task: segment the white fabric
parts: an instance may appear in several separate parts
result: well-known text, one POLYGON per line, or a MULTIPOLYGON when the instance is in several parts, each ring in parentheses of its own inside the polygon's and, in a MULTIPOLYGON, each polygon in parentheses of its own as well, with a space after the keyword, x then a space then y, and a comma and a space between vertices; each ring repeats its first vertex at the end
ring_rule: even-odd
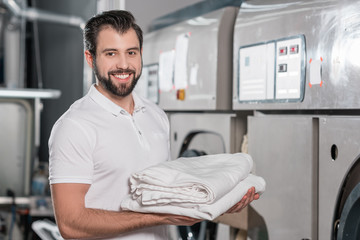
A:
POLYGON ((263 178, 250 174, 253 163, 249 155, 241 153, 234 154, 223 154, 211 155, 189 158, 180 158, 173 161, 165 162, 133 174, 130 179, 131 185, 131 195, 121 203, 121 208, 127 210, 142 212, 147 212, 168 213, 212 220, 225 212, 242 199, 249 189, 254 186, 257 192, 261 194, 265 189, 265 182, 263 178))
MULTIPOLYGON (((154 104, 133 94, 135 105, 135 109, 132 116, 123 109, 105 97, 93 85, 88 94, 73 104, 70 108, 54 125, 49 141, 50 164, 49 169, 49 175, 50 184, 67 183, 76 183, 91 184, 85 199, 86 207, 116 211, 120 210, 120 204, 130 190, 128 180, 131 173, 141 170, 149 166, 168 160, 170 155, 169 148, 169 126, 166 114, 154 104)), ((150 239, 166 239, 166 227, 160 226, 139 231, 114 239, 150 239)))

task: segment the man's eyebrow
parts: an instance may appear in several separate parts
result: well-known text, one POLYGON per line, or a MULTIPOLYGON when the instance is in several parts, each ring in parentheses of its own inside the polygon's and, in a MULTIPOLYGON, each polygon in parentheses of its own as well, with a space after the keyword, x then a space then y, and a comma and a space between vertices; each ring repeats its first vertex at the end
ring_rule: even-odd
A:
MULTIPOLYGON (((116 52, 119 50, 115 48, 106 48, 102 51, 103 53, 108 52, 116 52)), ((131 47, 126 50, 128 51, 140 51, 140 48, 138 47, 131 47)))
POLYGON ((140 51, 140 48, 138 47, 130 47, 132 48, 128 48, 127 51, 135 50, 136 51, 140 51))
POLYGON ((113 48, 107 48, 102 51, 103 53, 106 52, 113 52, 116 51, 114 52, 119 51, 117 49, 113 48))

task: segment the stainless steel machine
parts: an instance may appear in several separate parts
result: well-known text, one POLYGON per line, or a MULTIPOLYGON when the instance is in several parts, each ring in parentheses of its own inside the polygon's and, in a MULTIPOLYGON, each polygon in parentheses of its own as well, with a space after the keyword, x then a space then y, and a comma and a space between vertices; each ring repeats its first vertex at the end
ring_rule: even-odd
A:
MULTIPOLYGON (((11 198, 6 198, 8 190, 12 191, 17 197, 28 197, 31 193, 31 183, 33 166, 36 154, 36 150, 39 146, 40 142, 40 128, 41 99, 45 99, 58 98, 60 95, 60 91, 54 90, 28 90, 0 89, 0 126, 1 130, 0 135, 1 140, 0 149, 1 154, 0 169, 0 204, 7 204, 11 203, 11 198)), ((24 204, 28 204, 30 200, 20 199, 20 203, 24 204)))
MULTIPOLYGON (((169 116, 171 127, 170 139, 171 151, 171 158, 175 159, 179 157, 192 157, 210 154, 240 152, 241 142, 238 136, 242 136, 245 132, 245 126, 246 118, 243 116, 236 116, 236 114, 220 113, 173 113, 169 116)), ((185 230, 180 227, 180 236, 184 239, 188 239, 189 235, 194 235, 194 238, 189 238, 198 240, 205 239, 232 239, 229 226, 220 224, 216 226, 213 222, 208 222, 198 230, 194 230, 199 233, 195 236, 192 229, 185 230)), ((238 214, 233 218, 242 222, 229 224, 243 229, 247 227, 247 213, 245 210, 244 213, 238 214)), ((222 222, 221 219, 217 219, 216 222, 222 222)))
POLYGON ((252 203, 255 218, 262 221, 249 223, 250 239, 326 239, 359 239, 359 204, 360 196, 359 192, 360 172, 358 161, 360 152, 359 143, 360 98, 358 93, 360 69, 359 49, 360 45, 360 1, 321 1, 249 0, 242 3, 235 25, 234 35, 233 90, 233 111, 238 112, 246 110, 254 110, 254 115, 248 118, 249 151, 256 164, 256 172, 267 180, 267 189, 260 200, 252 203))
POLYGON ((231 110, 231 90, 232 68, 232 46, 234 22, 238 11, 238 7, 227 7, 207 13, 167 27, 151 32, 144 37, 144 47, 143 59, 144 63, 145 79, 153 79, 150 86, 157 86, 158 91, 151 91, 151 98, 158 102, 160 107, 167 111, 200 111, 231 110), (153 75, 147 75, 149 71, 153 75))
MULTIPOLYGON (((171 158, 175 159, 181 156, 197 156, 208 154, 239 152, 246 124, 246 114, 233 114, 231 106, 233 33, 235 20, 239 9, 239 4, 235 6, 229 6, 216 9, 170 25, 151 32, 144 37, 143 66, 143 75, 137 87, 137 91, 155 102, 166 111, 169 117, 171 130, 170 142, 171 148, 171 158)), ((203 222, 198 226, 191 228, 179 228, 178 234, 174 233, 174 239, 226 239, 230 239, 230 231, 228 226, 218 225, 211 222, 203 222)), ((246 226, 246 213, 242 219, 244 226, 246 226)))
POLYGON ((31 162, 30 158, 32 154, 33 145, 31 143, 33 142, 32 137, 31 126, 33 125, 32 110, 30 104, 25 101, 14 100, 16 101, 0 101, 0 113, 1 117, 0 122, 1 129, 0 136, 1 139, 6 139, 0 146, 1 158, 0 165, 0 169, 2 169, 0 176, 0 196, 6 196, 6 192, 7 188, 12 188, 18 195, 22 196, 26 193, 29 193, 31 168, 30 164, 31 162), (6 117, 3 116, 10 116, 12 118, 6 117))
POLYGON ((201 154, 213 151, 217 152, 235 140, 235 147, 232 151, 238 151, 243 133, 248 132, 248 149, 255 162, 254 172, 266 179, 267 189, 259 201, 254 201, 249 211, 248 238, 253 240, 264 239, 278 240, 287 239, 316 240, 360 239, 360 169, 359 160, 360 98, 358 93, 360 69, 360 2, 353 0, 340 1, 330 0, 319 1, 311 0, 296 1, 282 0, 250 0, 242 2, 237 12, 231 40, 222 34, 223 29, 229 29, 230 10, 226 8, 193 18, 150 33, 145 38, 144 51, 145 85, 153 87, 146 94, 169 113, 171 124, 171 142, 173 159, 181 154, 201 154), (229 68, 232 73, 232 83, 229 87, 227 80, 229 68), (234 118, 243 131, 236 131, 233 124, 234 118), (221 139, 226 140, 230 135, 232 139, 223 145, 221 139), (232 53, 226 46, 232 41, 232 53), (231 67, 227 64, 231 55, 231 67), (221 19, 220 24, 213 19, 221 19))

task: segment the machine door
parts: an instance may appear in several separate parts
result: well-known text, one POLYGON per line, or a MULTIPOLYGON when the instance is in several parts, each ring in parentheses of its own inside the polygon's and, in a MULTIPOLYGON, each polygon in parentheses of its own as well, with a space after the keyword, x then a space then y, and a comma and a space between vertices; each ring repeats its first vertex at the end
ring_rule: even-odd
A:
POLYGON ((360 117, 343 117, 326 117, 320 118, 319 125, 319 227, 319 239, 344 240, 351 240, 360 239, 360 179, 360 166, 359 162, 360 154, 360 117))
POLYGON ((233 152, 239 152, 241 148, 240 144, 245 131, 246 120, 246 116, 236 116, 235 114, 209 113, 171 113, 169 118, 171 131, 170 141, 171 149, 171 159, 176 159, 184 150, 189 149, 206 150, 206 154, 214 154, 224 152, 228 153, 233 152))
POLYGON ((179 157, 191 157, 204 155, 211 154, 217 154, 226 152, 224 141, 221 135, 218 133, 210 131, 192 131, 186 136, 183 142, 179 153, 179 157))
POLYGON ((317 142, 317 121, 311 117, 286 115, 282 116, 272 115, 263 115, 248 118, 248 130, 249 152, 254 161, 255 174, 263 177, 267 184, 267 189, 262 195, 259 201, 254 201, 251 205, 258 215, 254 216, 249 212, 249 234, 252 232, 251 239, 276 240, 303 239, 312 240, 316 240, 317 220, 316 216, 317 210, 317 174, 317 156, 316 152, 317 142), (262 217, 265 226, 255 223, 251 226, 252 219, 259 215, 262 217))

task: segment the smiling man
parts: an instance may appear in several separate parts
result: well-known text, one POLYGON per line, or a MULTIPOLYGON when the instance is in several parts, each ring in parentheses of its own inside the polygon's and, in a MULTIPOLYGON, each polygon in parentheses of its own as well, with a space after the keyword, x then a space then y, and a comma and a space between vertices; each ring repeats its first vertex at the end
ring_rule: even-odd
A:
MULTIPOLYGON (((54 126, 49 141, 50 164, 49 177, 56 221, 63 237, 73 239, 86 238, 147 240, 168 239, 165 225, 192 225, 202 220, 183 216, 167 214, 149 214, 121 211, 120 206, 121 202, 129 192, 129 178, 131 174, 150 166, 169 160, 169 124, 165 113, 153 103, 136 95, 133 90, 141 74, 142 66, 142 32, 130 12, 124 11, 108 11, 95 16, 88 21, 84 30, 85 54, 88 64, 93 68, 97 81, 90 89, 87 95, 75 102, 59 119, 54 126)), ((228 212, 238 212, 250 202, 258 197, 252 188, 245 197, 228 212)))
POLYGON ((124 105, 124 98, 128 98, 131 102, 131 96, 129 96, 132 92, 141 74, 142 65, 141 62, 141 48, 135 30, 131 29, 127 30, 126 34, 119 35, 117 31, 111 27, 103 27, 103 28, 99 33, 97 40, 98 44, 97 49, 97 55, 93 55, 88 49, 85 53, 88 63, 92 65, 96 76, 99 83, 97 88, 102 94, 111 99, 116 103, 124 105))

